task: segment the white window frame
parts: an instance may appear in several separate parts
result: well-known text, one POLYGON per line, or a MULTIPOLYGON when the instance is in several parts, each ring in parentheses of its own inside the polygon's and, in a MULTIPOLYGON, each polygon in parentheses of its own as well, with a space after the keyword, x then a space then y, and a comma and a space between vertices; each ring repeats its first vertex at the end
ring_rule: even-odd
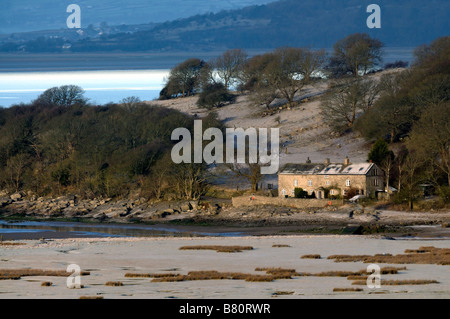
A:
POLYGON ((346 187, 350 187, 351 186, 351 182, 348 178, 348 180, 346 180, 346 187))
POLYGON ((294 180, 294 187, 298 187, 298 180, 294 180))
POLYGON ((308 186, 310 187, 314 186, 312 184, 312 180, 308 180, 308 186))

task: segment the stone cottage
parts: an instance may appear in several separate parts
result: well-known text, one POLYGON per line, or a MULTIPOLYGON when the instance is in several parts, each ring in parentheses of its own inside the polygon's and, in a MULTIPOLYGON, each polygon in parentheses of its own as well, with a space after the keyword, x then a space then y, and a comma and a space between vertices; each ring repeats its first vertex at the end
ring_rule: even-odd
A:
POLYGON ((329 158, 323 163, 313 163, 309 160, 303 164, 286 164, 280 171, 278 178, 278 192, 280 197, 295 197, 295 188, 301 188, 310 195, 314 194, 316 198, 337 198, 347 196, 351 193, 368 197, 376 197, 377 192, 384 192, 385 186, 385 174, 375 163, 350 163, 348 156, 343 163, 330 163, 329 158))

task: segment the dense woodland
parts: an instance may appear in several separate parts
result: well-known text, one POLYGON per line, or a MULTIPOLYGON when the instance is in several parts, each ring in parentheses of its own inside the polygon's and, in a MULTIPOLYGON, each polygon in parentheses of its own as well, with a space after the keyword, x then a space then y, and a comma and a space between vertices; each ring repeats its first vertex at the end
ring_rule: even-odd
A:
MULTIPOLYGON (((198 94, 199 106, 212 110, 232 102, 237 94, 247 94, 253 103, 271 109, 274 99, 284 100, 288 107, 297 107, 297 97, 305 86, 322 81, 328 82, 328 90, 321 98, 321 111, 331 129, 337 134, 359 133, 375 145, 367 158, 378 164, 386 173, 389 184, 400 191, 391 199, 397 203, 406 203, 412 207, 423 195, 423 184, 431 185, 443 205, 448 204, 450 195, 450 156, 449 151, 450 129, 450 37, 444 37, 416 49, 414 65, 376 77, 371 71, 382 62, 382 42, 365 34, 353 34, 336 42, 332 56, 327 56, 324 51, 283 47, 262 55, 250 57, 241 49, 228 50, 213 61, 190 59, 174 67, 160 95, 161 99, 181 98, 198 94), (327 79, 317 76, 319 69, 327 79)), ((174 142, 170 140, 171 132, 178 127, 193 128, 193 118, 176 111, 141 103, 137 98, 126 98, 120 104, 90 105, 83 96, 83 89, 71 86, 49 89, 29 105, 19 105, 0 110, 0 188, 12 191, 30 191, 38 195, 56 195, 70 193, 85 197, 124 197, 139 191, 141 196, 159 199, 198 198, 207 192, 209 183, 206 165, 174 165, 169 156, 174 142)), ((224 126, 217 119, 213 111, 203 121, 203 128, 224 126)), ((406 65, 402 61, 384 67, 389 68, 406 65)), ((246 174, 253 187, 256 176, 246 174)))

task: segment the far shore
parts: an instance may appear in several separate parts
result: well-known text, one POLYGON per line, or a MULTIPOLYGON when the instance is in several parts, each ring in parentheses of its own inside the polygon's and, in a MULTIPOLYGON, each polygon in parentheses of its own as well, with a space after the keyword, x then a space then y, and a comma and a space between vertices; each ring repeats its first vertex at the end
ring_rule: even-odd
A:
POLYGON ((321 235, 377 235, 386 238, 450 238, 450 213, 446 211, 428 212, 417 212, 382 210, 376 210, 370 207, 362 208, 358 205, 347 205, 332 209, 328 208, 304 211, 282 207, 248 207, 244 208, 222 207, 218 212, 199 208, 180 211, 165 207, 164 213, 156 212, 146 213, 139 210, 138 216, 123 215, 105 204, 83 214, 65 214, 63 209, 60 213, 43 214, 28 208, 22 201, 19 210, 13 204, 0 209, 0 232, 3 240, 83 238, 104 237, 204 237, 212 236, 227 237, 258 236, 321 235))

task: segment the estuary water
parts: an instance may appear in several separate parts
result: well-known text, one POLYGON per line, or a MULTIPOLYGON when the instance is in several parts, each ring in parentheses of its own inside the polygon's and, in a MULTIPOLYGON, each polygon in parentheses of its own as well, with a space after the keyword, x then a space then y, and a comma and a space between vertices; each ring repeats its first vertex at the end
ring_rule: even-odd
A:
POLYGON ((77 85, 81 87, 85 90, 85 95, 91 104, 105 104, 111 102, 117 103, 126 97, 135 96, 143 100, 151 100, 158 98, 160 90, 163 88, 164 80, 169 74, 169 70, 113 70, 107 71, 104 70, 100 71, 71 71, 49 72, 8 72, 0 73, 0 106, 7 107, 17 104, 31 102, 47 89, 52 87, 64 85, 77 85))
MULTIPOLYGON (((48 54, 38 55, 0 55, 0 106, 7 107, 18 104, 31 102, 47 89, 52 87, 66 85, 77 85, 85 89, 85 95, 91 104, 105 104, 111 102, 117 103, 127 97, 134 96, 144 100, 153 100, 159 97, 159 93, 162 88, 171 68, 188 58, 196 57, 208 61, 218 56, 220 52, 203 53, 181 54, 116 54, 52 55, 48 54)), ((400 60, 412 63, 413 59, 413 48, 385 48, 383 64, 400 60)), ((264 50, 248 51, 249 56, 265 53, 264 50)), ((333 51, 327 48, 328 55, 333 51)))
POLYGON ((229 237, 244 236, 243 232, 234 230, 228 231, 221 229, 207 228, 209 229, 200 229, 197 227, 193 227, 174 225, 155 225, 133 224, 111 224, 89 223, 74 222, 52 221, 10 221, 0 220, 0 235, 4 240, 17 239, 62 238, 117 237, 206 237, 210 236, 219 237, 229 237))

